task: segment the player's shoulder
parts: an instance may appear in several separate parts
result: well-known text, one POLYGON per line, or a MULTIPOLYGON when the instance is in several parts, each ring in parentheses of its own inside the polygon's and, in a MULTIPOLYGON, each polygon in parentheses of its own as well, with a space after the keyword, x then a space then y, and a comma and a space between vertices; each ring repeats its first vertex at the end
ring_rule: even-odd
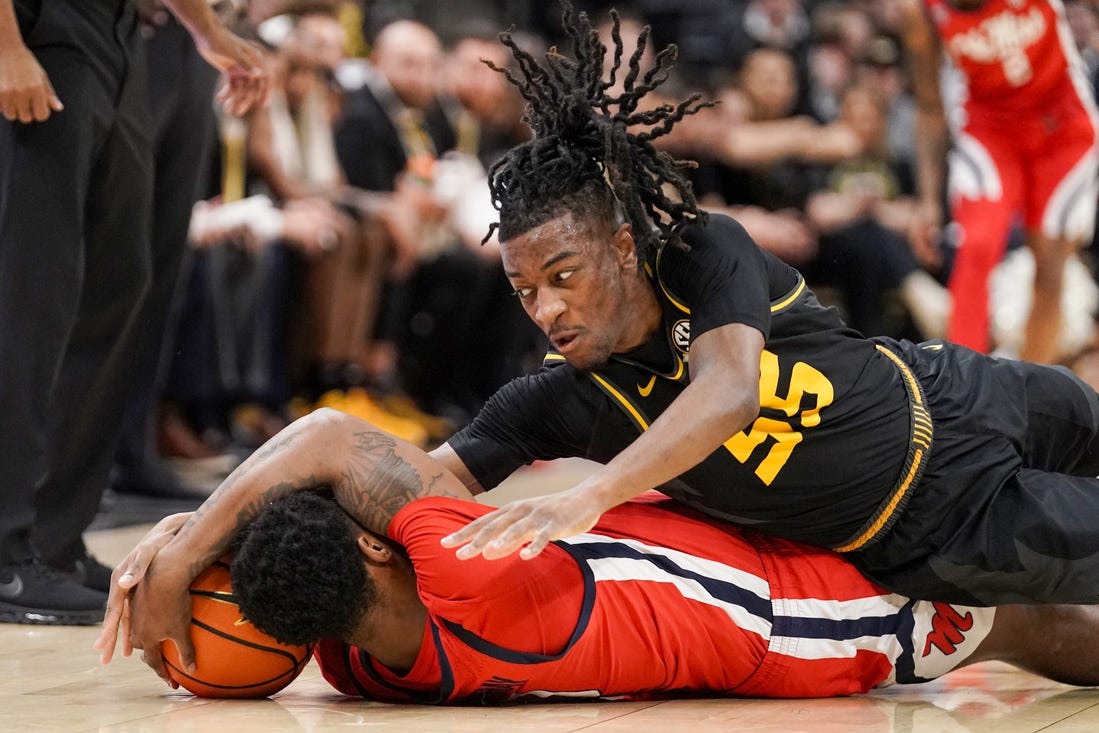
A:
POLYGON ((410 501, 395 514, 389 526, 388 536, 406 546, 414 536, 429 535, 441 537, 451 533, 480 516, 491 511, 491 507, 467 499, 445 496, 428 496, 410 501))
POLYGON ((743 226, 735 219, 723 213, 708 212, 703 223, 691 225, 683 229, 682 234, 683 241, 688 245, 689 251, 699 248, 702 254, 713 250, 730 249, 745 247, 755 248, 756 244, 743 226))
POLYGON ((710 213, 704 223, 687 227, 680 233, 685 247, 666 242, 658 251, 653 268, 657 278, 665 288, 678 294, 689 302, 693 292, 706 283, 722 284, 744 273, 755 276, 769 269, 769 255, 759 247, 739 222, 724 214, 710 213))

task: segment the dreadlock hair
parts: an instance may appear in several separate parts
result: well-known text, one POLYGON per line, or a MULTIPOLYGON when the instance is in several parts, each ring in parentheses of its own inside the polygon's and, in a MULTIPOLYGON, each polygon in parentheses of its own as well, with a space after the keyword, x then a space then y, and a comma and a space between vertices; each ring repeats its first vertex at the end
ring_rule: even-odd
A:
POLYGON ((233 590, 242 614, 259 629, 285 644, 302 645, 325 639, 347 639, 377 597, 377 591, 364 567, 362 557, 356 545, 357 524, 332 500, 312 491, 298 491, 269 503, 245 529, 233 548, 230 568, 233 590))
POLYGON ((652 141, 668 133, 677 121, 713 103, 700 101, 698 93, 675 105, 663 104, 651 110, 637 111, 641 100, 665 81, 678 53, 674 44, 658 52, 655 67, 642 75, 641 58, 649 40, 650 27, 645 26, 639 36, 636 50, 624 64, 619 14, 612 9, 614 56, 608 80, 603 80, 603 62, 608 49, 603 45, 585 12, 574 18, 570 1, 563 0, 563 27, 572 41, 575 61, 550 48, 543 65, 516 43, 508 31, 499 36, 516 60, 515 70, 502 69, 486 61, 518 88, 528 105, 525 117, 536 137, 508 151, 489 171, 489 190, 501 220, 490 228, 486 240, 497 230, 504 241, 567 212, 585 221, 630 222, 641 259, 665 240, 686 248, 679 234, 685 224, 705 222, 685 173, 694 163, 676 160, 655 148, 652 141), (620 73, 624 74, 620 95, 609 93, 620 73), (679 201, 669 198, 661 188, 668 183, 675 189, 679 201))

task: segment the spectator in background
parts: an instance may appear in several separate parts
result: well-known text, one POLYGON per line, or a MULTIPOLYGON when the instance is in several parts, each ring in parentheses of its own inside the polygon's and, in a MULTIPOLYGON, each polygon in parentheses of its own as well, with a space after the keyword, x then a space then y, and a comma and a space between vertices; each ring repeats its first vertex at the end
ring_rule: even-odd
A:
POLYGON ((342 99, 330 81, 343 61, 344 30, 333 16, 312 13, 294 20, 280 16, 288 24, 275 52, 276 78, 281 80, 267 109, 254 115, 248 141, 249 165, 259 187, 267 190, 280 207, 311 211, 319 225, 311 237, 285 242, 300 253, 302 262, 301 292, 294 300, 300 321, 295 358, 301 371, 307 370, 316 382, 355 381, 370 337, 385 265, 382 243, 359 228, 358 211, 336 205, 347 196, 342 190, 346 180, 336 155, 333 127, 342 99))
MULTIPOLYGON (((803 217, 814 194, 826 186, 826 172, 830 166, 867 155, 867 146, 881 150, 882 120, 878 120, 869 130, 864 127, 865 117, 847 117, 825 126, 793 114, 798 96, 795 66, 789 54, 773 49, 759 49, 748 54, 737 87, 726 88, 721 95, 726 115, 738 111, 744 116, 727 126, 722 140, 709 146, 721 156, 716 177, 701 186, 718 194, 726 204, 758 207, 774 213, 793 212, 803 217)), ((802 220, 814 237, 815 247, 788 260, 797 263, 810 283, 838 288, 849 324, 867 335, 901 334, 905 326, 887 318, 886 297, 920 267, 902 236, 885 231, 873 218, 853 212, 841 226, 820 206, 815 211, 821 218, 809 216, 802 220)), ((933 334, 937 314, 921 320, 933 334)), ((904 298, 907 303, 917 304, 917 289, 904 298)), ((769 237, 761 236, 761 246, 768 246, 769 237)), ((930 285, 921 275, 922 284, 930 285)))
POLYGON ((448 106, 453 125, 457 132, 457 150, 477 157, 487 169, 507 150, 517 143, 529 138, 530 130, 522 121, 525 102, 498 69, 508 69, 513 59, 498 39, 499 28, 486 22, 469 22, 454 31, 446 59, 446 89, 451 102, 448 106))
POLYGON ((902 61, 898 44, 891 36, 879 35, 869 43, 863 55, 857 60, 854 76, 855 83, 871 87, 884 96, 888 107, 886 125, 889 156, 913 170, 915 166, 915 123, 916 109, 902 61))
MULTIPOLYGON (((444 101, 457 133, 456 149, 441 159, 435 187, 436 197, 447 206, 449 223, 464 244, 480 258, 480 287, 470 290, 467 304, 473 325, 468 332, 468 351, 482 354, 476 368, 466 369, 462 377, 470 394, 463 409, 473 412, 511 378, 526 372, 544 356, 546 342, 514 306, 512 289, 503 271, 496 237, 485 238, 498 215, 490 199, 486 172, 507 150, 531 137, 531 131, 524 121, 525 101, 504 75, 514 61, 498 38, 498 29, 490 24, 470 22, 453 30, 446 59, 444 101)), ((544 50, 541 38, 521 33, 519 40, 531 49, 544 50)))
MULTIPOLYGON (((423 184, 434 158, 455 146, 454 133, 435 93, 442 64, 442 48, 434 32, 418 22, 398 20, 383 28, 375 37, 369 64, 359 80, 344 74, 344 85, 350 87, 343 111, 336 127, 337 156, 350 185, 369 191, 393 193, 394 203, 383 215, 395 246, 375 341, 367 366, 368 378, 392 391, 398 387, 398 358, 408 336, 406 326, 411 317, 412 295, 409 282, 430 236, 436 233, 444 212, 432 201, 423 184)), ((321 386, 336 388, 350 386, 337 383, 321 386)))
MULTIPOLYGON (((505 377, 492 377, 492 386, 480 386, 491 371, 484 368, 499 352, 479 353, 475 345, 491 338, 483 320, 498 313, 496 296, 508 292, 494 261, 486 268, 486 252, 465 245, 437 188, 444 174, 454 171, 442 157, 459 142, 440 99, 447 91, 446 59, 436 35, 423 24, 403 20, 391 23, 379 31, 362 85, 351 92, 336 135, 338 154, 351 184, 371 191, 391 192, 391 203, 381 215, 395 250, 373 356, 368 365, 369 386, 382 394, 382 402, 391 409, 405 412, 404 392, 415 401, 415 407, 446 416, 456 423, 464 423, 505 377)), ((518 111, 514 102, 508 103, 510 110, 518 111)))
POLYGON ((862 139, 864 153, 824 170, 824 186, 809 195, 806 205, 807 217, 820 236, 820 255, 802 270, 808 280, 832 284, 841 283, 851 321, 870 333, 883 334, 887 329, 882 307, 885 291, 897 290, 922 339, 941 338, 950 314, 950 295, 924 268, 938 266, 938 252, 913 252, 906 235, 917 205, 909 169, 889 156, 885 123, 887 106, 884 97, 870 86, 849 86, 840 99, 839 119, 849 125, 862 139))
POLYGON ((780 50, 789 55, 795 65, 797 86, 799 93, 795 106, 799 113, 810 114, 812 110, 810 93, 812 86, 809 74, 809 55, 813 38, 812 21, 804 0, 746 0, 733 8, 733 27, 728 39, 726 68, 734 70, 741 69, 752 51, 763 48, 780 50))
POLYGON ((812 15, 812 39, 807 54, 807 72, 806 89, 802 96, 808 98, 809 106, 808 112, 822 122, 833 122, 839 114, 840 97, 852 78, 854 65, 864 54, 876 30, 869 12, 859 5, 841 0, 831 0, 815 6, 812 15))

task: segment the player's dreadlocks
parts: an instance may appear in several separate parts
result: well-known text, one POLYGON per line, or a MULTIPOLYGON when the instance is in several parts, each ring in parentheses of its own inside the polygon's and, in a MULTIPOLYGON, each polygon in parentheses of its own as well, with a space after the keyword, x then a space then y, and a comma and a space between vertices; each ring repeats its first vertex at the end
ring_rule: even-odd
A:
POLYGON ((665 82, 678 50, 673 44, 658 52, 655 67, 642 76, 640 62, 651 32, 647 25, 640 33, 636 50, 624 64, 619 14, 612 10, 614 57, 608 80, 602 80, 606 49, 585 12, 574 19, 570 2, 563 0, 563 26, 573 43, 575 61, 550 49, 543 66, 504 32, 499 38, 511 51, 517 63, 517 71, 498 69, 516 86, 528 104, 525 120, 535 132, 535 138, 512 149, 489 170, 489 185, 494 205, 500 212, 500 222, 492 227, 504 241, 567 212, 586 220, 612 220, 624 214, 631 226, 641 259, 663 239, 684 246, 678 234, 684 225, 705 220, 684 172, 694 164, 676 160, 655 148, 652 141, 668 133, 677 121, 710 105, 694 95, 676 105, 663 104, 651 110, 637 111, 641 99, 665 82), (624 74, 621 94, 615 96, 609 92, 620 73, 624 74), (669 198, 661 188, 668 183, 676 190, 679 201, 669 198))

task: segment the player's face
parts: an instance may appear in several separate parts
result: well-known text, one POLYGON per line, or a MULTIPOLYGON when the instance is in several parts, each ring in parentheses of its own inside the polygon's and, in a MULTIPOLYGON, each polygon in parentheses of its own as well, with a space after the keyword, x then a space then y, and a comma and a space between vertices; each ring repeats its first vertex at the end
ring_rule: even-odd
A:
POLYGON ((566 214, 536 227, 501 244, 501 254, 505 271, 524 309, 568 362, 580 369, 593 369, 605 363, 612 354, 637 347, 629 317, 632 309, 628 301, 628 279, 637 277, 637 261, 628 227, 611 232, 579 222, 572 214, 566 214))

